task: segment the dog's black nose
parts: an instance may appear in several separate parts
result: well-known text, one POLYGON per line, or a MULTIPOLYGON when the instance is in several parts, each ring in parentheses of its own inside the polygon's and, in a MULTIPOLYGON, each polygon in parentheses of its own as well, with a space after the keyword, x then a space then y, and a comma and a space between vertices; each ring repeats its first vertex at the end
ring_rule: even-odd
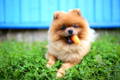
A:
POLYGON ((73 30, 68 30, 68 32, 70 35, 73 34, 73 30))

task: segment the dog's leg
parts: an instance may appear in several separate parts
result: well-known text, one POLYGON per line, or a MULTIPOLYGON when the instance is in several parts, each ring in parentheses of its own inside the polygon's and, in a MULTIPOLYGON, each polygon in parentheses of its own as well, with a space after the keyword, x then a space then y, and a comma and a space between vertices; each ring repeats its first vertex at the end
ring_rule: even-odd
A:
POLYGON ((54 64, 55 64, 56 57, 48 53, 47 56, 48 61, 46 66, 49 68, 54 64))
POLYGON ((58 68, 57 74, 57 78, 60 78, 64 76, 65 74, 65 70, 69 69, 70 68, 75 65, 75 64, 67 62, 65 64, 64 62, 60 68, 59 70, 58 68))

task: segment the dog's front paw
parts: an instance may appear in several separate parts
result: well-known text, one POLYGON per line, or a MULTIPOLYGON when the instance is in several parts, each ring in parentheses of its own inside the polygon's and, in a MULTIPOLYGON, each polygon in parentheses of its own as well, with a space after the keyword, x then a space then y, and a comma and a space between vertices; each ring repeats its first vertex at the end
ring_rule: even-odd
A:
POLYGON ((62 78, 63 76, 63 74, 61 73, 57 73, 57 77, 56 75, 57 78, 62 78))
POLYGON ((56 78, 57 76, 57 78, 61 78, 65 75, 65 71, 61 69, 60 68, 57 72, 56 78))
POLYGON ((46 66, 47 68, 51 68, 53 66, 51 64, 47 64, 46 66))
POLYGON ((53 60, 49 60, 46 66, 46 67, 51 68, 55 63, 55 61, 53 60))

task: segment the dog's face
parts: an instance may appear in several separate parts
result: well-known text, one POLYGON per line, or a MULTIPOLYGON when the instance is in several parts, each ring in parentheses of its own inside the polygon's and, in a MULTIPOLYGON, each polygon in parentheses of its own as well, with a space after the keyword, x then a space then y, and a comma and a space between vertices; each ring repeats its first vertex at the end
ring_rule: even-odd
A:
POLYGON ((73 35, 76 35, 80 38, 84 37, 83 36, 83 32, 85 32, 87 30, 88 26, 87 22, 85 21, 81 15, 80 11, 78 10, 73 10, 66 13, 64 12, 56 12, 54 15, 54 19, 52 25, 50 29, 50 33, 54 33, 51 35, 55 37, 51 37, 54 38, 52 39, 56 41, 57 40, 61 40, 66 43, 70 44, 73 43, 70 37, 73 35))

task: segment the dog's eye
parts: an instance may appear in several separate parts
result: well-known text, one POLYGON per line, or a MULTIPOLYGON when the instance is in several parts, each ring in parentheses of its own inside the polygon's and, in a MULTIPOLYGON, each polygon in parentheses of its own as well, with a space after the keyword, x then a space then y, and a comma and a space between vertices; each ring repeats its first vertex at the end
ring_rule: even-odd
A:
POLYGON ((64 30, 66 29, 66 26, 64 25, 59 29, 64 30))
POLYGON ((79 26, 75 24, 71 25, 75 28, 79 28, 79 26))

